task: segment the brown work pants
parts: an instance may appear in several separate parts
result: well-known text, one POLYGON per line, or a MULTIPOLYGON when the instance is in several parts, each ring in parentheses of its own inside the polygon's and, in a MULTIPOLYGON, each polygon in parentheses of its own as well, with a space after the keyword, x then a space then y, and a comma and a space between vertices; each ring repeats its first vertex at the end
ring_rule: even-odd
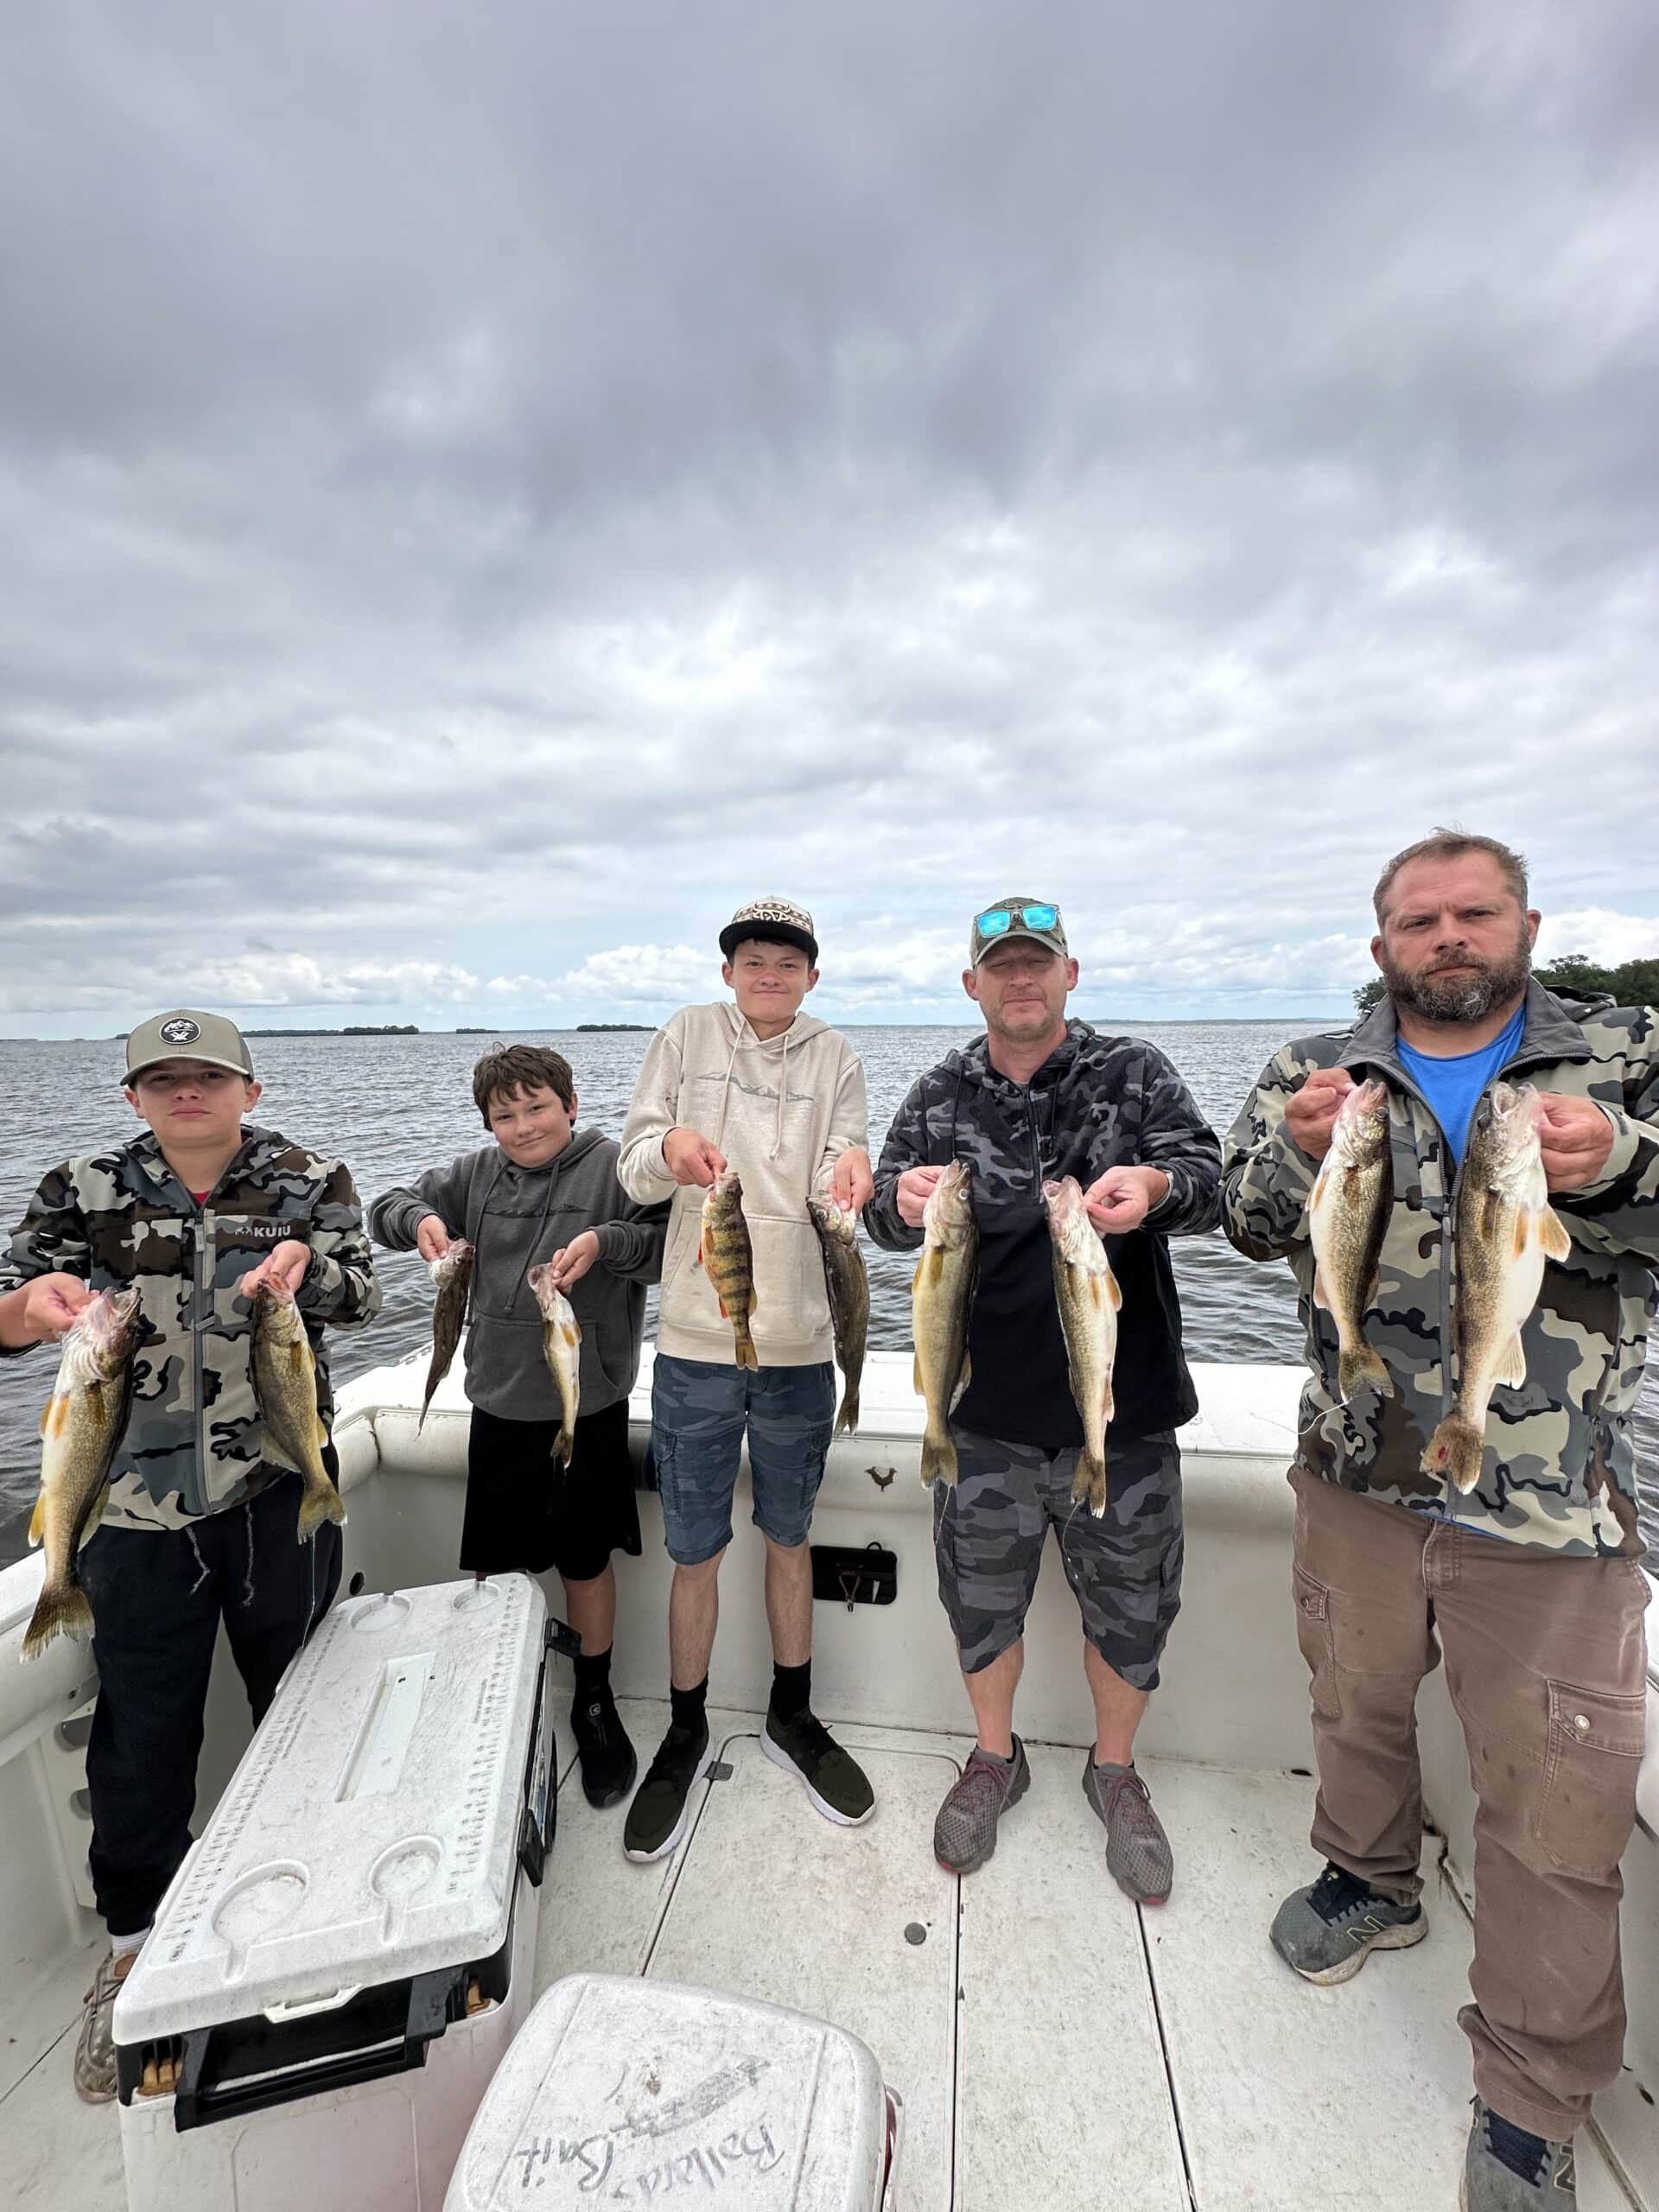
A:
POLYGON ((1310 1671, 1319 1786, 1311 1840, 1318 1853, 1398 1902, 1417 1897, 1423 1812, 1414 1714, 1417 1686, 1443 1655, 1449 1692, 1464 1731, 1476 1795, 1473 2004, 1459 2017, 1473 2045, 1477 2093, 1504 2119, 1552 2139, 1567 2139, 1620 2066, 1625 2018, 1619 1955, 1620 1859, 1633 1828, 1637 1777, 1644 1738, 1646 1577, 1634 1560, 1565 1557, 1438 1522, 1293 1470, 1297 1501, 1294 1572, 1299 1642, 1310 1671))

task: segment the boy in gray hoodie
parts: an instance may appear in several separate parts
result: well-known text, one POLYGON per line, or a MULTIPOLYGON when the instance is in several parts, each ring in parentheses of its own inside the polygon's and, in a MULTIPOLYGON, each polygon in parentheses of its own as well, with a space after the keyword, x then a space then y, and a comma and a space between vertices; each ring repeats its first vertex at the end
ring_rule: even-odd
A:
POLYGON ((856 1211, 872 1191, 862 1065, 845 1038, 799 1010, 818 976, 811 916, 785 899, 765 899, 742 907, 720 935, 723 977, 735 1000, 682 1009, 653 1038, 635 1089, 617 1171, 623 1187, 639 1201, 671 1199, 653 1379, 652 1444, 669 1554, 675 1563, 671 1598, 671 1724, 627 1815, 624 1848, 638 1862, 671 1853, 685 1830, 690 1791, 713 1760, 705 1711, 721 1559, 730 1541, 733 1492, 747 1434, 756 1520, 766 1542, 766 1601, 776 1666, 762 1743, 768 1758, 799 1776, 816 1809, 840 1825, 860 1825, 874 1809, 868 1777, 810 1711, 812 1586, 808 1534, 835 1416, 833 1338, 822 1259, 805 1200, 824 1183, 856 1211), (759 1369, 738 1365, 734 1334, 698 1258, 703 1194, 728 1165, 740 1172, 756 1293, 751 1323, 759 1369))
POLYGON ((594 1128, 575 1128, 577 1098, 569 1063, 546 1046, 494 1046, 474 1069, 474 1100, 494 1141, 374 1200, 368 1217, 374 1239, 392 1250, 416 1249, 430 1263, 462 1236, 475 1246, 465 1355, 467 1394, 473 1406, 460 1566, 478 1573, 559 1570, 569 1623, 581 1636, 572 1719, 585 1795, 596 1808, 616 1803, 632 1786, 638 1762, 613 1700, 609 1679, 616 1597, 612 1552, 639 1555, 641 1544, 628 1437, 628 1399, 638 1371, 647 1286, 660 1276, 668 1207, 632 1202, 617 1183, 618 1146, 594 1128), (543 1352, 543 1317, 526 1279, 531 1265, 547 1261, 581 1323, 579 1414, 568 1469, 551 1456, 562 1410, 543 1352))

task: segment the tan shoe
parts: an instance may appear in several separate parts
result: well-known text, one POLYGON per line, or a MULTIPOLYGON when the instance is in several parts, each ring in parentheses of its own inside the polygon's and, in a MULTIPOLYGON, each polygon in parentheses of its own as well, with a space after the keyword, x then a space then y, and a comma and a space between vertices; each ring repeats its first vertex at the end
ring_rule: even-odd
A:
POLYGON ((83 2018, 73 2056, 73 2078, 76 2090, 83 2101, 95 2105, 113 2101, 117 2093, 117 2069, 112 2033, 112 2013, 115 1997, 138 1954, 135 1950, 120 1955, 106 1955, 97 1967, 92 1988, 86 1993, 83 2018))

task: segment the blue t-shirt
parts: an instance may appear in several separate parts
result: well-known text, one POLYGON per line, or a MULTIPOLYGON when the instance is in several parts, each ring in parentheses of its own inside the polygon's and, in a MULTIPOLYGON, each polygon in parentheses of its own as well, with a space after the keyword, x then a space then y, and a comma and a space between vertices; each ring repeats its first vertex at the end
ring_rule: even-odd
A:
POLYGON ((1395 1046, 1401 1063, 1422 1092, 1441 1128, 1455 1165, 1459 1161, 1474 1108, 1489 1082, 1518 1048, 1524 1027, 1524 1002, 1502 1033, 1487 1046, 1473 1052, 1447 1058, 1430 1057, 1398 1039, 1395 1046))

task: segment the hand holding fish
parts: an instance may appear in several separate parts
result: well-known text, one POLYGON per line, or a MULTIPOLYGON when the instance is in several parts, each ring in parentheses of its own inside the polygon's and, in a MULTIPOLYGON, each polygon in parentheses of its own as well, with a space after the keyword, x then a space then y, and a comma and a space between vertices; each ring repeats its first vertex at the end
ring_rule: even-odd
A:
POLYGON ((1108 1169, 1083 1193, 1083 1202, 1092 1225, 1103 1235, 1122 1235, 1139 1227, 1152 1210, 1169 1193, 1170 1177, 1162 1170, 1152 1166, 1121 1165, 1108 1169))
POLYGON ((874 1191, 874 1181, 869 1155, 859 1147, 848 1147, 836 1160, 830 1179, 830 1192, 836 1204, 848 1212, 860 1214, 874 1191))
POLYGON ((923 1166, 904 1171, 895 1186, 895 1204, 901 1220, 912 1228, 923 1227, 926 1205, 945 1169, 944 1166, 923 1166))
POLYGON ((1548 1190, 1569 1192, 1586 1187, 1603 1174, 1612 1147, 1614 1128, 1606 1113, 1592 1100, 1563 1094, 1541 1093, 1538 1127, 1541 1156, 1548 1190))
POLYGON ((668 1131, 662 1141, 664 1166, 678 1184, 708 1188, 727 1171, 728 1162, 715 1145, 695 1129, 677 1126, 668 1131))
POLYGON ((589 1230, 581 1233, 567 1245, 556 1250, 546 1265, 554 1289, 564 1294, 596 1264, 600 1257, 599 1242, 595 1231, 589 1230))
POLYGON ((295 1294, 309 1264, 311 1255, 309 1245, 291 1237, 278 1243, 264 1259, 243 1276, 239 1287, 241 1295, 251 1297, 259 1287, 268 1284, 287 1295, 295 1294))
MULTIPOLYGON (((60 1271, 39 1276, 24 1286, 17 1313, 22 1334, 15 1340, 19 1347, 60 1337, 69 1329, 94 1295, 89 1284, 78 1277, 60 1271)), ((14 1342, 10 1337, 0 1341, 14 1342)))
POLYGON ((1303 1153, 1315 1160, 1322 1160, 1330 1148, 1332 1129, 1345 1096, 1356 1087, 1353 1076, 1344 1067, 1314 1070, 1287 1103, 1284 1119, 1287 1133, 1303 1153))
POLYGON ((450 1249, 452 1240, 445 1224, 436 1214, 428 1214, 422 1218, 417 1227, 416 1243, 420 1257, 429 1266, 444 1257, 450 1249))

